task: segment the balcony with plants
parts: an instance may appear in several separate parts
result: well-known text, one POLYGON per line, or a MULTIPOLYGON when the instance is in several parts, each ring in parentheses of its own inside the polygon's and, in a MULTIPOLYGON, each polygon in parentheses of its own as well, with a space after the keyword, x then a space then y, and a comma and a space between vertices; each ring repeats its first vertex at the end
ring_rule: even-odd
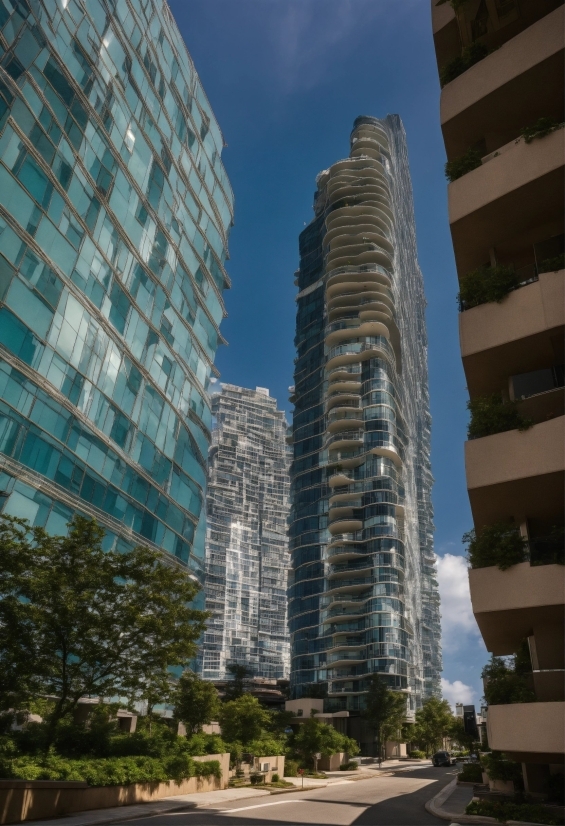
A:
MULTIPOLYGON (((453 30, 449 39, 450 47, 443 56, 442 49, 437 53, 440 64, 440 82, 443 87, 464 73, 474 65, 509 42, 560 6, 561 0, 499 0, 495 3, 472 3, 467 0, 432 0, 433 9, 449 4, 455 13, 456 25, 451 16, 445 15, 446 24, 453 30), (451 58, 445 58, 451 52, 451 58)), ((436 44, 441 44, 445 37, 439 39, 436 31, 436 44)), ((436 12, 433 17, 440 17, 436 12)))

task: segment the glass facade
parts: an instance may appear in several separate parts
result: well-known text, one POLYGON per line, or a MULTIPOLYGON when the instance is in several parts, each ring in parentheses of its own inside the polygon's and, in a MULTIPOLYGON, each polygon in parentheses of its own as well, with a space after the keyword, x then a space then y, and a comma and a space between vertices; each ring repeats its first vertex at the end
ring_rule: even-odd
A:
POLYGON ((287 425, 284 414, 265 388, 251 390, 223 383, 220 392, 212 394, 212 410, 214 417, 213 437, 209 460, 207 503, 206 564, 206 609, 212 613, 200 652, 202 676, 207 679, 226 679, 226 665, 236 663, 248 666, 255 677, 274 679, 287 678, 289 671, 289 644, 287 620, 287 582, 289 565, 287 527, 289 508, 289 449, 286 443, 287 425))
POLYGON ((412 194, 404 129, 398 115, 381 120, 362 116, 354 122, 350 155, 318 175, 313 220, 300 235, 297 308, 294 404, 292 443, 290 544, 292 573, 289 589, 289 622, 291 638, 291 687, 293 697, 309 696, 312 683, 323 683, 327 691, 326 711, 361 711, 369 673, 380 673, 391 688, 406 692, 408 719, 426 696, 440 695, 441 658, 439 600, 434 564, 430 458, 430 425, 423 281, 417 260, 412 194))
POLYGON ((224 141, 167 4, 149 0, 0 0, 0 499, 4 512, 25 517, 60 534, 75 511, 95 517, 107 529, 107 546, 142 542, 172 555, 199 578, 203 575, 206 463, 212 415, 206 393, 224 314, 222 292, 229 284, 224 268, 234 199, 220 158, 224 141))

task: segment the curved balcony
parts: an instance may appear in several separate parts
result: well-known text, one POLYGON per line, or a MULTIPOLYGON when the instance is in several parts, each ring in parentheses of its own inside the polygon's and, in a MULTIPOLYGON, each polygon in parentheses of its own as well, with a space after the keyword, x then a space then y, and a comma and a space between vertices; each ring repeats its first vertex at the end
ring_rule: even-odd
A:
POLYGON ((329 271, 326 283, 326 292, 328 298, 339 291, 339 285, 351 288, 351 285, 358 283, 364 285, 381 285, 390 289, 394 276, 392 268, 388 268, 380 264, 375 263, 373 264, 363 264, 355 266, 348 264, 341 267, 336 267, 329 271))
POLYGON ((327 356, 326 369, 336 367, 342 364, 346 364, 355 359, 358 363, 362 354, 371 352, 380 351, 387 355, 392 361, 395 366, 396 358, 392 347, 387 337, 380 335, 364 341, 354 341, 334 346, 329 349, 327 356))
POLYGON ((326 260, 326 265, 328 269, 345 265, 352 265, 354 261, 358 265, 370 263, 380 264, 386 267, 393 268, 393 256, 382 246, 372 242, 364 242, 364 243, 330 251, 326 260))
POLYGON ((329 382, 328 389, 328 398, 332 398, 337 394, 343 394, 348 396, 361 394, 361 383, 360 376, 356 381, 354 375, 349 378, 344 380, 337 379, 334 381, 329 382))
POLYGON ((362 428, 363 426, 363 415, 361 410, 344 410, 340 408, 333 408, 328 414, 328 424, 327 428, 330 433, 336 432, 344 426, 362 428))
POLYGON ((326 439, 325 445, 329 448, 334 449, 345 449, 358 446, 363 443, 364 431, 363 429, 359 429, 355 430, 344 430, 329 435, 326 439))
POLYGON ((362 663, 367 659, 365 651, 359 651, 353 652, 343 651, 331 655, 327 657, 327 664, 335 665, 340 664, 347 665, 353 663, 362 663))
POLYGON ((354 518, 352 516, 335 519, 332 523, 331 521, 328 527, 330 532, 334 538, 337 535, 342 536, 348 533, 352 533, 361 531, 363 524, 362 520, 354 518))
POLYGON ((325 340, 326 346, 331 347, 341 341, 345 341, 353 336, 356 338, 364 336, 369 337, 374 337, 381 336, 388 337, 390 333, 389 327, 391 320, 385 317, 384 321, 371 319, 369 320, 360 320, 336 321, 326 327, 325 340))
MULTIPOLYGON (((354 222, 347 225, 348 234, 359 234, 363 235, 377 232, 380 235, 384 237, 391 243, 393 238, 390 222, 386 221, 385 218, 377 214, 371 214, 370 216, 363 218, 356 216, 354 222)), ((346 231, 346 227, 342 227, 340 222, 335 222, 324 237, 324 246, 328 245, 337 237, 346 231)))
POLYGON ((347 579, 336 579, 327 582, 327 587, 325 593, 332 593, 338 591, 353 591, 353 593, 357 593, 366 589, 376 583, 373 576, 368 576, 366 577, 359 577, 347 579))
POLYGON ((328 544, 328 549, 335 547, 341 544, 349 542, 352 543, 357 543, 363 539, 362 531, 356 531, 358 532, 340 533, 330 534, 330 540, 328 544))
POLYGON ((343 469, 339 469, 332 472, 329 477, 328 482, 331 487, 344 486, 354 481, 353 477, 346 474, 343 469))
POLYGON ((349 560, 356 561, 365 555, 350 547, 337 545, 333 547, 328 547, 326 554, 327 559, 332 561, 332 565, 338 560, 345 562, 349 560))
POLYGON ((351 380, 355 381, 357 376, 360 376, 361 372, 361 364, 352 364, 348 365, 344 365, 325 372, 330 382, 337 378, 341 378, 347 381, 351 380))

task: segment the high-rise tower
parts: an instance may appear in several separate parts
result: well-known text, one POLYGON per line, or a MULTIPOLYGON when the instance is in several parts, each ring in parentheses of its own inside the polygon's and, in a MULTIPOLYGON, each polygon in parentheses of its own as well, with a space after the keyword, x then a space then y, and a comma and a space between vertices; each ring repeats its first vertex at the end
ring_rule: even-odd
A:
POLYGON ((391 688, 406 692, 409 717, 425 696, 438 693, 441 667, 439 603, 434 566, 430 459, 430 421, 427 380, 427 346, 423 284, 417 260, 412 194, 404 129, 398 115, 385 118, 357 117, 351 137, 351 155, 318 175, 314 206, 315 218, 301 234, 298 284, 293 432, 294 459, 291 471, 291 526, 292 580, 289 591, 289 621, 291 636, 291 676, 293 697, 308 696, 312 682, 327 685, 327 710, 361 711, 369 673, 381 673, 391 688))
POLYGON ((161 550, 199 577, 203 572, 206 463, 211 415, 206 389, 211 374, 224 308, 221 294, 229 282, 224 269, 233 198, 221 160, 223 139, 191 60, 166 3, 101 0, 49 2, 0 3, 2 58, 0 62, 0 502, 5 511, 62 534, 74 512, 92 516, 107 530, 107 546, 142 543, 161 550))
POLYGON ((465 455, 466 477, 474 528, 482 552, 470 554, 470 591, 473 611, 487 650, 496 657, 519 654, 523 688, 488 704, 487 722, 488 745, 522 765, 524 789, 534 796, 557 795, 565 758, 565 594, 563 568, 565 507, 565 368, 565 237, 564 233, 565 139, 565 8, 562 0, 487 0, 439 5, 431 0, 431 15, 441 86, 441 124, 448 161, 448 214, 460 292, 459 339, 472 415, 465 455))
POLYGON ((212 612, 201 650, 202 677, 209 679, 225 679, 227 664, 245 664, 256 677, 275 679, 289 677, 289 643, 287 621, 287 586, 289 562, 288 553, 287 520, 289 509, 289 453, 286 441, 287 426, 284 414, 265 388, 248 389, 222 383, 221 391, 212 395, 212 410, 214 418, 213 439, 209 457, 207 504, 208 522, 206 536, 206 609, 212 612))

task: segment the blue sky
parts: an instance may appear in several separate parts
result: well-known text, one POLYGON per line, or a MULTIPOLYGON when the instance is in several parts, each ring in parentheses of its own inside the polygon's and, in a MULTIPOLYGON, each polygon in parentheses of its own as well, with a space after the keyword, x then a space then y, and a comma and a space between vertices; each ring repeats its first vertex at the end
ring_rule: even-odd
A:
POLYGON ((266 386, 289 414, 288 386, 292 384, 295 313, 293 274, 298 264, 298 234, 311 218, 316 173, 348 154, 348 138, 355 116, 362 114, 384 117, 388 113, 400 113, 406 129, 414 191, 419 257, 426 288, 433 439, 432 452, 436 538, 442 598, 445 694, 449 699, 479 702, 482 692, 479 675, 487 656, 470 611, 461 536, 472 524, 465 486, 463 450, 467 417, 465 380, 460 361, 457 330, 456 277, 446 209, 445 157, 439 124, 439 90, 431 30, 429 0, 168 0, 228 144, 223 157, 235 194, 235 221, 227 266, 234 286, 225 295, 228 317, 221 328, 230 345, 220 348, 217 363, 224 381, 249 387, 266 386))

